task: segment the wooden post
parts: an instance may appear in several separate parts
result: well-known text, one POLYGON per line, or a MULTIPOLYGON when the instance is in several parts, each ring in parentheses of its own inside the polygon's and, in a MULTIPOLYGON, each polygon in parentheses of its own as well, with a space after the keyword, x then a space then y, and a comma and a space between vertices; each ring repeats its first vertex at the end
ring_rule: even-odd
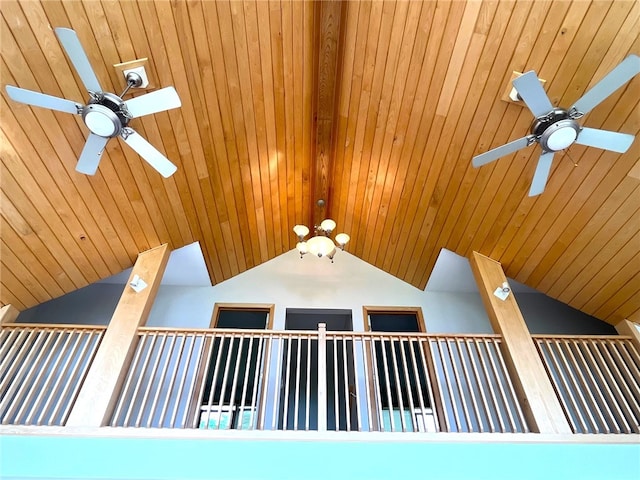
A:
POLYGON ((0 326, 5 324, 14 323, 16 319, 20 312, 16 308, 9 304, 0 308, 0 326))
POLYGON ((505 361, 529 426, 533 432, 546 433, 571 433, 572 431, 530 334, 513 294, 502 300, 494 295, 494 291, 507 280, 500 263, 473 251, 470 263, 486 309, 495 332, 502 336, 502 348, 505 361))
POLYGON ((66 424, 68 426, 103 426, 107 424, 117 399, 118 394, 136 345, 138 327, 146 322, 157 293, 169 256, 169 247, 166 244, 139 254, 123 293, 115 310, 81 389, 66 424), (129 284, 136 274, 149 285, 138 293, 129 284))
POLYGON ((616 331, 621 335, 631 337, 632 342, 640 353, 640 332, 637 327, 635 323, 625 319, 615 325, 616 331))

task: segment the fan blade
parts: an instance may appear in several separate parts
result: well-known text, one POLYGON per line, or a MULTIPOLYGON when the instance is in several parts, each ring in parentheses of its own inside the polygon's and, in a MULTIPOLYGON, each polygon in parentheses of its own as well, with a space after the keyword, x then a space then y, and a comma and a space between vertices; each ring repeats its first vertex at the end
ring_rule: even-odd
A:
POLYGON ((472 165, 476 168, 489 163, 509 154, 526 147, 535 139, 535 136, 530 135, 513 141, 489 151, 476 156, 472 160, 472 165))
POLYGON ((623 85, 633 78, 636 74, 640 73, 640 57, 635 54, 630 55, 611 71, 607 75, 588 91, 576 102, 572 108, 584 114, 590 111, 623 85))
POLYGON ((181 103, 180 99, 174 87, 168 87, 137 97, 127 100, 125 104, 133 119, 134 118, 167 110, 180 107, 181 103))
POLYGON ((530 197, 539 195, 544 192, 555 152, 547 152, 540 155, 530 189, 529 194, 530 197))
POLYGON ((534 71, 529 71, 513 80, 513 85, 520 96, 536 118, 544 115, 553 110, 553 106, 542 86, 539 79, 534 71))
POLYGON ((173 174, 178 168, 141 136, 137 132, 130 128, 126 128, 121 136, 127 144, 164 177, 167 178, 173 174))
POLYGON ((35 106, 74 114, 78 114, 81 107, 83 106, 72 101, 38 92, 32 91, 9 85, 7 84, 6 89, 8 96, 15 101, 26 104, 35 106))
POLYGON ((575 142, 582 145, 604 149, 620 153, 625 153, 630 147, 634 140, 634 136, 630 134, 609 131, 584 127, 583 127, 578 136, 575 142))
POLYGON ((102 89, 93 69, 78 37, 75 31, 68 28, 63 28, 59 27, 55 29, 56 34, 66 53, 69 58, 87 90, 94 92, 102 92, 102 89))
POLYGON ((103 137, 90 133, 76 166, 76 171, 89 175, 94 175, 97 170, 99 162, 104 151, 105 146, 109 139, 108 137, 103 137))

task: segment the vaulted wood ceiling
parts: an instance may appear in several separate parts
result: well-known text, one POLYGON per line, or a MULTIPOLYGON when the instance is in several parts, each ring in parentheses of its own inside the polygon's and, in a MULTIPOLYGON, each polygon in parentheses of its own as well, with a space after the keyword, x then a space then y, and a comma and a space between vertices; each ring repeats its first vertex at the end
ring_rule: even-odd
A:
MULTIPOLYGON (((133 120, 132 126, 178 165, 178 173, 165 180, 120 140, 110 140, 96 176, 88 177, 73 170, 88 131, 79 117, 17 104, 1 93, 1 302, 24 309, 130 267, 139 252, 167 241, 173 249, 199 240, 213 281, 220 282, 295 247, 292 226, 330 216, 352 237, 347 251, 411 284, 424 289, 441 247, 468 256, 473 249, 500 261, 509 276, 585 312, 610 322, 640 316, 640 140, 624 155, 573 145, 567 155, 557 155, 546 191, 539 198, 526 196, 540 150, 534 146, 476 170, 470 164, 472 156, 527 134, 532 117, 526 108, 502 100, 514 71, 537 70, 553 103, 567 107, 630 53, 640 53, 638 1, 433 1, 417 2, 185 1, 1 1, 1 82, 85 103, 87 95, 51 29, 61 25, 75 29, 105 90, 120 93, 125 85, 114 64, 147 57, 152 87, 175 86, 182 100, 182 108, 133 120), (324 211, 315 207, 318 198, 326 199, 324 211)), ((582 120, 587 126, 639 134, 639 75, 582 120)))

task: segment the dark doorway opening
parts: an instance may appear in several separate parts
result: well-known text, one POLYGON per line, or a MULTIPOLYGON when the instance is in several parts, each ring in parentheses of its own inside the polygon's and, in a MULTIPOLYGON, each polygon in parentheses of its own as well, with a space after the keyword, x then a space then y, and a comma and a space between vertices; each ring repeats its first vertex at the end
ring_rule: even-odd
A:
MULTIPOLYGON (((318 430, 318 341, 314 339, 286 339, 283 351, 278 428, 287 430, 298 429, 318 430)), ((327 417, 327 430, 343 430, 352 429, 357 423, 355 397, 355 375, 352 340, 326 340, 327 417)), ((326 323, 326 331, 353 331, 352 314, 350 310, 321 309, 286 309, 285 330, 309 330, 318 331, 318 323, 326 323)))

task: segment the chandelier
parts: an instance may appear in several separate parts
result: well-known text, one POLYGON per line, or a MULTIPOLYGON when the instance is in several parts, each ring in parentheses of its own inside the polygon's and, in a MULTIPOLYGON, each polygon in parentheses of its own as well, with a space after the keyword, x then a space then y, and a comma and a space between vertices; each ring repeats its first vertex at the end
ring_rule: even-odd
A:
POLYGON ((351 238, 345 233, 340 233, 335 236, 335 243, 330 237, 337 224, 331 219, 326 219, 321 222, 319 226, 314 226, 314 236, 305 241, 304 239, 310 232, 309 228, 304 225, 296 225, 293 229, 299 240, 296 246, 301 258, 308 252, 319 257, 327 256, 333 264, 333 259, 336 252, 336 244, 342 251, 351 238))

